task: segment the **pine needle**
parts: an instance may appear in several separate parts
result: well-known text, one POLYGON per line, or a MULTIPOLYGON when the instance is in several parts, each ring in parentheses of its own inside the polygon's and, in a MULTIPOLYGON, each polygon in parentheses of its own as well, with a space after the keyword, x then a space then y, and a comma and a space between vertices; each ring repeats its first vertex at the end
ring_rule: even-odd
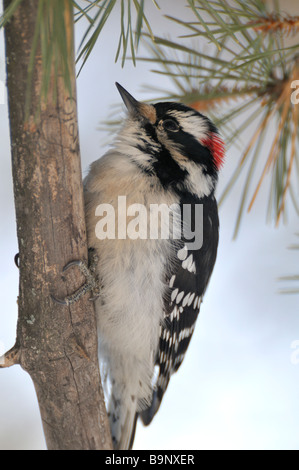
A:
POLYGON ((290 160, 287 172, 287 176, 286 181, 281 200, 281 203, 280 208, 278 212, 276 225, 278 225, 279 221, 280 218, 285 206, 285 203, 286 195, 290 185, 292 170, 295 157, 296 149, 296 142, 298 126, 298 107, 297 105, 293 105, 293 111, 292 115, 293 119, 293 128, 291 144, 291 149, 290 160))
POLYGON ((287 88, 285 88, 280 98, 273 108, 273 109, 269 117, 273 115, 282 104, 283 102, 283 109, 280 123, 275 135, 275 137, 272 143, 271 149, 263 171, 255 191, 248 208, 248 212, 250 211, 256 198, 261 186, 267 171, 268 171, 271 163, 279 151, 279 148, 277 147, 277 143, 281 134, 281 131, 284 127, 287 116, 289 109, 289 104, 287 99, 286 101, 287 93, 287 88))
POLYGON ((263 17, 256 21, 256 20, 248 24, 256 30, 256 31, 260 31, 265 34, 274 33, 278 32, 283 34, 287 36, 294 35, 299 31, 299 16, 281 15, 276 14, 272 12, 267 18, 263 17))
MULTIPOLYGON (((152 48, 153 58, 141 60, 153 60, 161 69, 154 72, 169 76, 178 92, 175 96, 181 101, 216 118, 216 124, 227 137, 228 142, 232 143, 243 138, 245 148, 238 166, 221 199, 228 195, 235 181, 240 175, 246 160, 265 161, 262 172, 257 178, 258 182, 247 209, 251 210, 267 173, 272 172, 273 190, 270 195, 269 206, 273 207, 274 220, 278 222, 285 211, 287 195, 291 186, 291 175, 295 167, 299 166, 294 149, 298 146, 298 134, 289 130, 294 127, 294 119, 298 119, 298 115, 291 112, 291 82, 299 78, 298 60, 299 43, 285 48, 284 38, 298 31, 299 18, 280 11, 278 0, 271 7, 260 0, 252 0, 245 5, 241 0, 214 0, 207 2, 192 0, 193 21, 185 22, 174 15, 167 18, 186 28, 187 34, 182 37, 180 42, 156 36, 152 48), (270 136, 270 124, 276 121, 278 125, 273 136, 269 154, 265 156, 260 150, 263 145, 256 145, 262 134, 264 139, 270 136), (247 129, 259 113, 262 106, 268 108, 263 119, 252 135, 248 135, 247 129), (200 37, 202 46, 191 46, 187 36, 200 37), (252 110, 247 120, 244 112, 252 110), (190 57, 198 59, 191 63, 190 57), (181 56, 176 55, 180 51, 181 56)), ((293 190, 291 201, 295 201, 295 194, 293 190)), ((294 207, 299 206, 299 202, 294 202, 294 207)))

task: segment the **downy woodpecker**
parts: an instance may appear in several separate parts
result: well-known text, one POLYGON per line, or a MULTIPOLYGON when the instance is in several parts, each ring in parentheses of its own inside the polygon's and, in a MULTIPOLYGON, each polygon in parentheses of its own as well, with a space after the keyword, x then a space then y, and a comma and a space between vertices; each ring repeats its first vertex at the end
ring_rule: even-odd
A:
POLYGON ((220 168, 224 159, 224 145, 215 126, 207 117, 181 103, 161 102, 153 105, 138 102, 120 85, 116 84, 128 112, 112 148, 101 158, 93 163, 84 182, 85 202, 88 245, 95 255, 96 263, 95 267, 99 288, 95 302, 98 327, 100 364, 113 442, 116 449, 132 448, 137 420, 139 416, 145 425, 149 424, 158 410, 172 374, 177 371, 183 360, 193 332, 203 296, 206 290, 216 259, 219 226, 217 205, 214 194, 220 168))

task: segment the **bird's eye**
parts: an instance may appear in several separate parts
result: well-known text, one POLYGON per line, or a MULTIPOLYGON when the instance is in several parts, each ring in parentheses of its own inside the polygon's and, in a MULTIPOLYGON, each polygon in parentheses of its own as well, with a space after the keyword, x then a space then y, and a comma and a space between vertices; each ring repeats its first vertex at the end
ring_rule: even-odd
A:
POLYGON ((166 130, 170 131, 175 132, 179 131, 179 127, 178 125, 174 120, 170 119, 165 119, 167 120, 163 121, 163 128, 166 130))

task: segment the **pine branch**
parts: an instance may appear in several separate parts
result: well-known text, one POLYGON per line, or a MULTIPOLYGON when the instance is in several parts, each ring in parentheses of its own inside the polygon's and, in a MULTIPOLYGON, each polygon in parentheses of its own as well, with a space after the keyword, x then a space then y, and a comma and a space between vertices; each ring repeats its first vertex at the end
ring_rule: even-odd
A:
POLYGON ((287 200, 291 201, 296 209, 299 205, 298 197, 292 189, 294 185, 294 169, 297 164, 298 130, 298 113, 296 105, 292 101, 293 85, 299 78, 298 58, 299 44, 287 47, 283 44, 285 37, 296 33, 298 26, 298 17, 280 13, 279 2, 276 2, 276 10, 272 11, 265 3, 259 0, 252 0, 248 2, 220 0, 205 2, 195 0, 189 2, 194 14, 194 21, 185 22, 181 19, 168 16, 171 21, 175 21, 190 32, 183 36, 179 42, 160 37, 155 37, 155 43, 149 45, 151 58, 139 58, 155 63, 157 67, 153 71, 170 77, 177 92, 166 91, 159 99, 176 99, 207 113, 215 120, 222 133, 226 135, 228 143, 233 144, 243 138, 245 149, 235 173, 224 193, 225 198, 246 167, 248 172, 237 220, 237 229, 246 206, 250 210, 267 175, 272 175, 272 186, 268 206, 277 225, 286 209, 287 200), (256 121, 262 114, 263 118, 252 137, 248 137, 248 124, 256 121), (272 139, 270 154, 266 154, 263 145, 267 137, 272 139), (258 178, 256 174, 257 163, 264 160, 264 169, 258 178), (201 38, 201 44, 190 44, 189 36, 201 38), (252 182, 257 179, 258 184, 252 193, 252 182), (271 129, 273 124, 277 127, 272 137, 271 129), (216 39, 211 41, 211 35, 216 39))
POLYGON ((280 33, 287 36, 297 34, 299 30, 299 16, 281 15, 273 13, 266 17, 261 17, 259 20, 247 23, 249 27, 253 27, 254 30, 259 31, 265 34, 280 33))

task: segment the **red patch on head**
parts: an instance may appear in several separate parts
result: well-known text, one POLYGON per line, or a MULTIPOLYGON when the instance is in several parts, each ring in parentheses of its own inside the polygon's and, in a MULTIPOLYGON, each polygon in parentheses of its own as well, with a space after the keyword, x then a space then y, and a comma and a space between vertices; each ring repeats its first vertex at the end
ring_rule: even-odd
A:
POLYGON ((225 152, 225 145, 223 141, 217 133, 211 132, 206 138, 202 140, 202 144, 207 147, 210 151, 213 157, 217 170, 219 170, 222 166, 224 162, 225 152))

